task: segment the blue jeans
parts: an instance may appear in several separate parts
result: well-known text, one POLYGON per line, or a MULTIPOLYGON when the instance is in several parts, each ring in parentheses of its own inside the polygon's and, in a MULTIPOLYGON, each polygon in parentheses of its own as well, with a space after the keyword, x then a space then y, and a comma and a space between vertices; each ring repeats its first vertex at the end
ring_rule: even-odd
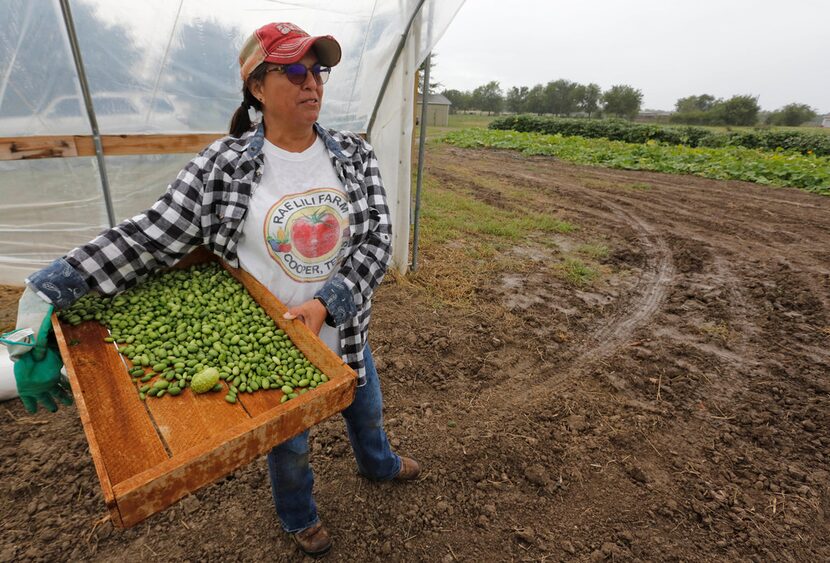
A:
MULTIPOLYGON (((363 350, 366 370, 366 385, 357 388, 354 400, 351 405, 342 412, 360 474, 372 480, 381 481, 393 479, 400 471, 401 463, 400 457, 393 453, 383 427, 382 398, 378 376, 370 350, 367 344, 363 350)), ((316 524, 318 516, 312 493, 314 478, 309 462, 308 430, 301 434, 273 448, 267 456, 273 499, 284 530, 288 532, 297 532, 316 524)))

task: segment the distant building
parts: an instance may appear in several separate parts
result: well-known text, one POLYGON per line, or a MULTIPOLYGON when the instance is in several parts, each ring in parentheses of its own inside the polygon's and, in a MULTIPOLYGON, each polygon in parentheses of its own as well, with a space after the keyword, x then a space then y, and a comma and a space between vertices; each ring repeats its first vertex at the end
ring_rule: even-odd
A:
POLYGON ((639 112, 639 113, 634 119, 634 121, 639 122, 665 123, 669 122, 672 112, 668 111, 646 109, 639 112))
POLYGON ((822 127, 826 127, 830 128, 830 115, 827 115, 823 117, 821 125, 822 127))
MULTIPOLYGON (((435 126, 444 127, 448 126, 448 121, 449 109, 452 104, 446 97, 440 94, 429 94, 427 102, 427 109, 426 124, 429 126, 435 126)), ((416 125, 419 125, 421 114, 422 96, 420 93, 417 98, 416 107, 416 125)))

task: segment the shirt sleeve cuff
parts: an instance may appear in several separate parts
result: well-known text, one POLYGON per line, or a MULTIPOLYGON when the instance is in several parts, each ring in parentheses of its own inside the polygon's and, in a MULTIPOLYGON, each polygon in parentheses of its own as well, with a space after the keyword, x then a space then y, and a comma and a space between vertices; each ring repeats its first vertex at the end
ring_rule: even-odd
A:
POLYGON ((26 279, 26 283, 41 297, 59 309, 67 308, 78 299, 89 292, 90 288, 82 276, 63 258, 59 258, 43 269, 36 272, 26 279))
POLYGON ((322 301, 326 307, 328 313, 333 319, 335 326, 339 326, 358 314, 351 291, 340 278, 336 276, 329 279, 326 283, 314 296, 322 301))

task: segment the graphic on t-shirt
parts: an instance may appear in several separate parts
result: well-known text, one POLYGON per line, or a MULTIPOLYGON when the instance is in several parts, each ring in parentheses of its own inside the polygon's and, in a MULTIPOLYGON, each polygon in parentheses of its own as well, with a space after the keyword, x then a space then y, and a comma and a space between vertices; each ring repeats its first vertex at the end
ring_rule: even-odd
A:
POLYGON ((343 192, 329 188, 318 188, 299 194, 292 194, 281 199, 272 206, 266 215, 264 227, 264 234, 269 254, 293 280, 306 282, 326 280, 335 266, 342 241, 348 236, 348 205, 343 192))

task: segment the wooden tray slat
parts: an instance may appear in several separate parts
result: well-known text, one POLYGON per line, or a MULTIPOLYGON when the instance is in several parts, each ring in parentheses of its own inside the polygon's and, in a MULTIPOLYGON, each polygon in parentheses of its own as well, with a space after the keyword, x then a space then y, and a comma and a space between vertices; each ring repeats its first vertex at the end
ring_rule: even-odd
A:
POLYGON ((101 447, 101 460, 111 481, 117 483, 142 472, 166 460, 168 456, 152 424, 121 359, 114 346, 102 346, 102 339, 107 336, 106 328, 97 323, 89 322, 73 327, 64 324, 55 331, 63 358, 71 358, 73 375, 70 381, 79 404, 83 402, 89 415, 89 421, 95 429, 97 442, 101 447))
POLYGON ((174 456, 199 444, 205 437, 215 434, 222 429, 234 427, 250 418, 240 405, 230 405, 224 399, 226 392, 195 394, 187 387, 180 395, 175 397, 165 396, 159 399, 147 397, 147 406, 161 434, 174 456))
POLYGON ((78 411, 89 446, 95 469, 100 482, 105 503, 116 526, 124 526, 123 522, 120 518, 114 493, 112 488, 113 484, 110 478, 103 461, 102 450, 90 421, 90 414, 83 399, 83 395, 77 380, 74 376, 76 372, 73 355, 68 352, 68 346, 58 320, 57 314, 53 313, 51 320, 54 328, 56 337, 65 365, 68 374, 72 374, 69 378, 71 389, 76 407, 78 411))
POLYGON ((280 405, 280 400, 284 394, 279 390, 260 390, 254 393, 244 393, 240 392, 237 397, 239 402, 252 418, 260 415, 280 405))

